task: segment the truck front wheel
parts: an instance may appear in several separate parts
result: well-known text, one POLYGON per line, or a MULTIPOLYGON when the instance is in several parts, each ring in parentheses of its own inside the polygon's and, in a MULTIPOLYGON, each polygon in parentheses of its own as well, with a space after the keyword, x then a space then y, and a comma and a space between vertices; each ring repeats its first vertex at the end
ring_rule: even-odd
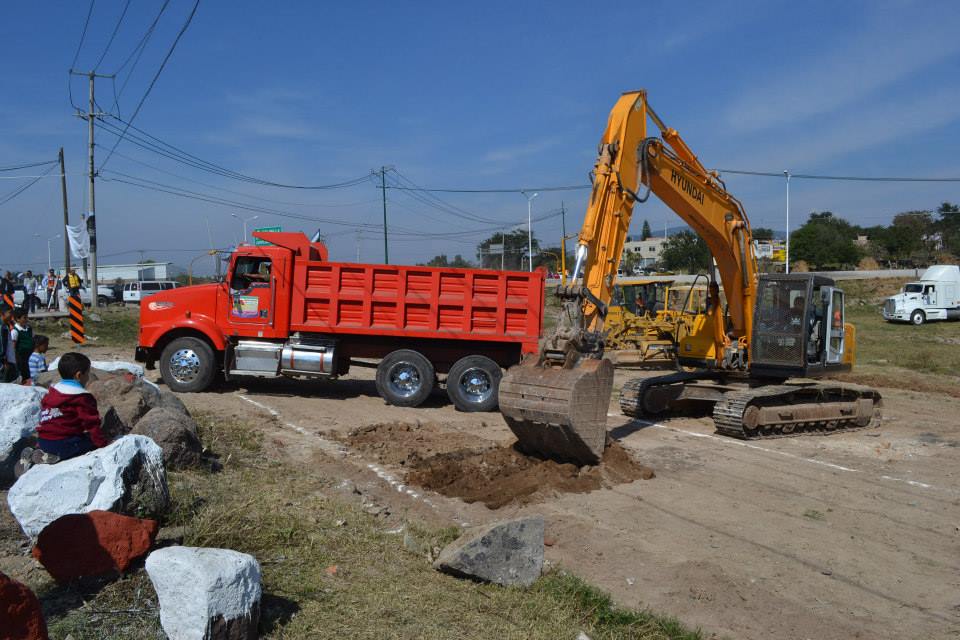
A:
POLYGON ((200 339, 192 337, 181 337, 172 341, 163 349, 160 361, 160 367, 162 378, 171 390, 177 392, 195 392, 202 391, 209 387, 214 378, 216 361, 213 350, 208 343, 200 339))
POLYGON ((435 386, 435 369, 428 359, 418 352, 402 348, 389 354, 377 366, 376 385, 378 393, 388 404, 407 407, 419 406, 430 394, 435 386))
POLYGON ((498 405, 498 387, 503 374, 500 366, 489 358, 478 355, 471 355, 460 359, 451 368, 448 374, 446 383, 448 396, 458 410, 466 412, 487 412, 495 410, 498 405))
POLYGON ((910 317, 912 324, 919 326, 925 323, 926 319, 925 313, 919 309, 912 312, 910 317))

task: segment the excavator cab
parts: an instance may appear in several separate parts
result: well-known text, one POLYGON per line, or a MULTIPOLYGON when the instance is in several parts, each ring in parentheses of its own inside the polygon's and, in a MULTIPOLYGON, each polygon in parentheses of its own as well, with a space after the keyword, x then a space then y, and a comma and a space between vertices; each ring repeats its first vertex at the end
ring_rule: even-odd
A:
POLYGON ((750 354, 751 374, 755 378, 784 379, 796 377, 813 378, 850 369, 849 359, 844 358, 848 340, 844 312, 844 294, 831 279, 811 274, 763 274, 759 279, 750 354))

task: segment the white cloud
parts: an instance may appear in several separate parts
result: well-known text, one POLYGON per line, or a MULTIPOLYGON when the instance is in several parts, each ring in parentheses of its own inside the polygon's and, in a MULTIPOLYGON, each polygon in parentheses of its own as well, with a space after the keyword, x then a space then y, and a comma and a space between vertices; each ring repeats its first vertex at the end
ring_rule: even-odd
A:
MULTIPOLYGON (((933 3, 920 3, 911 7, 909 12, 888 10, 888 6, 877 3, 863 28, 834 46, 826 47, 794 64, 781 67, 774 61, 767 76, 754 79, 756 88, 745 92, 729 106, 725 119, 731 127, 739 131, 757 130, 798 123, 812 117, 830 113, 863 99, 880 89, 887 87, 928 67, 960 53, 960 40, 957 36, 959 12, 947 5, 942 8, 933 3), (903 20, 904 13, 909 13, 911 19, 903 20)), ((816 49, 820 43, 809 42, 810 49, 816 49)))

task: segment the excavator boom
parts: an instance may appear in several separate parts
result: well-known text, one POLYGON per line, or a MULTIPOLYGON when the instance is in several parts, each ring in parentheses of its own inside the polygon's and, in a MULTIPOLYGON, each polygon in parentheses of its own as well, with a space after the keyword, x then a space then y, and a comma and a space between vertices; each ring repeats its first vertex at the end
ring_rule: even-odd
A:
POLYGON ((578 464, 594 464, 602 456, 606 441, 606 419, 613 383, 613 365, 603 354, 603 320, 613 293, 614 283, 631 218, 639 181, 639 155, 641 144, 646 137, 648 112, 645 91, 624 93, 613 108, 601 140, 593 173, 593 185, 583 225, 579 234, 575 265, 570 283, 557 289, 562 305, 555 331, 544 342, 539 353, 508 371, 499 387, 499 405, 508 425, 517 437, 519 447, 528 452, 578 464))

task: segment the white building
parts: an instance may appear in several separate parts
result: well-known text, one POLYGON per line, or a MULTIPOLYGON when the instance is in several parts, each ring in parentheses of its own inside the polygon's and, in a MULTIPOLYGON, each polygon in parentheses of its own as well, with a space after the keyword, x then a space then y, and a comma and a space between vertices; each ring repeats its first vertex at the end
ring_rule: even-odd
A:
MULTIPOLYGON (((183 269, 169 262, 147 262, 143 263, 112 265, 98 264, 98 279, 101 284, 110 284, 119 279, 124 282, 131 282, 143 280, 170 280, 185 273, 183 269)), ((77 268, 79 274, 82 269, 80 261, 74 261, 73 266, 77 268)), ((57 271, 62 277, 63 273, 62 268, 57 271)), ((86 281, 86 274, 81 274, 86 281)))
POLYGON ((628 255, 639 255, 638 265, 644 268, 651 267, 659 261, 666 239, 661 237, 652 237, 645 240, 628 241, 624 243, 622 260, 626 260, 628 255))

